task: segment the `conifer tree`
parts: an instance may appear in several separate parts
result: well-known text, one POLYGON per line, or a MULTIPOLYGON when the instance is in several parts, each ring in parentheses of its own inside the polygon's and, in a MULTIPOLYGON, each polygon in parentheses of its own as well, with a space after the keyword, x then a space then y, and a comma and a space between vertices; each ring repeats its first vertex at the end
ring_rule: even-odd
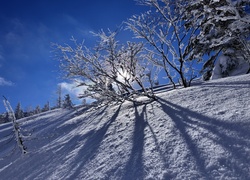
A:
POLYGON ((29 106, 26 108, 25 117, 28 117, 34 115, 35 111, 34 113, 34 110, 32 106, 29 106))
POLYGON ((248 9, 250 5, 250 0, 209 0, 196 0, 192 1, 187 1, 186 7, 183 7, 183 11, 186 30, 195 27, 199 28, 196 35, 191 37, 192 45, 194 49, 194 52, 197 58, 203 59, 205 54, 209 57, 204 64, 203 69, 204 71, 209 73, 213 67, 218 55, 222 53, 227 56, 230 57, 230 61, 237 61, 233 63, 235 64, 242 59, 244 59, 250 63, 249 57, 250 53, 250 49, 248 45, 249 38, 250 32, 250 14, 248 9))
POLYGON ((35 110, 35 114, 37 114, 41 113, 41 109, 39 105, 37 106, 36 106, 35 110))
POLYGON ((50 110, 50 105, 48 101, 44 106, 42 110, 42 112, 45 112, 50 110))
POLYGON ((11 118, 8 112, 6 112, 5 115, 5 122, 11 122, 11 118))
POLYGON ((62 86, 60 85, 58 85, 57 93, 58 95, 57 103, 57 107, 60 108, 62 107, 62 86))
POLYGON ((66 93, 65 98, 63 102, 63 108, 69 108, 69 109, 73 108, 73 103, 72 102, 69 94, 67 94, 66 93))
POLYGON ((15 110, 15 115, 16 119, 20 119, 24 117, 24 115, 23 111, 21 107, 21 103, 19 101, 15 110))

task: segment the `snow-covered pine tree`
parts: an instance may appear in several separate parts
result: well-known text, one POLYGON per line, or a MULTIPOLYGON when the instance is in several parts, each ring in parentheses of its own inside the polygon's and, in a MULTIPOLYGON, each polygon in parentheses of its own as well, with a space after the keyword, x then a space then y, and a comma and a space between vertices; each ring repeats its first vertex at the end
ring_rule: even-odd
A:
POLYGON ((221 53, 230 58, 226 58, 230 61, 236 61, 232 64, 237 64, 239 60, 243 59, 249 62, 249 49, 247 46, 249 38, 250 30, 250 16, 249 12, 250 2, 249 0, 194 0, 192 1, 188 1, 188 3, 183 9, 184 14, 183 19, 185 22, 185 26, 187 29, 191 29, 194 27, 199 27, 199 30, 197 34, 191 37, 192 45, 197 58, 200 59, 204 58, 204 55, 208 55, 209 57, 204 64, 203 70, 210 74, 213 67, 216 59, 221 53))
POLYGON ((57 103, 57 107, 60 108, 62 107, 62 86, 60 85, 58 85, 57 93, 58 95, 57 103))
POLYGON ((44 106, 42 110, 42 112, 45 112, 50 110, 50 105, 48 101, 44 106))
POLYGON ((32 106, 27 106, 25 111, 24 114, 25 117, 33 116, 35 113, 35 112, 32 106))
POLYGON ((0 124, 7 122, 5 118, 5 114, 0 114, 0 124))
POLYGON ((69 109, 73 108, 73 103, 72 102, 69 94, 66 94, 64 98, 63 104, 63 108, 68 108, 69 109))
POLYGON ((83 106, 87 105, 87 100, 84 98, 82 101, 82 105, 85 105, 83 106))
POLYGON ((39 105, 37 105, 35 109, 35 114, 37 114, 41 113, 41 109, 39 105))
POLYGON ((10 118, 9 113, 5 112, 7 113, 4 113, 0 116, 3 116, 1 118, 3 123, 11 122, 11 116, 10 118))
POLYGON ((218 58, 213 69, 210 79, 216 79, 225 77, 229 76, 233 76, 238 75, 245 74, 249 71, 250 67, 248 62, 246 62, 246 61, 241 53, 242 53, 242 51, 238 51, 234 49, 228 49, 222 53, 218 58))
POLYGON ((7 122, 11 122, 11 118, 8 112, 6 112, 4 116, 4 121, 7 122))
POLYGON ((21 107, 21 103, 19 101, 18 103, 15 110, 15 115, 16 119, 20 119, 24 117, 24 115, 23 111, 21 107))

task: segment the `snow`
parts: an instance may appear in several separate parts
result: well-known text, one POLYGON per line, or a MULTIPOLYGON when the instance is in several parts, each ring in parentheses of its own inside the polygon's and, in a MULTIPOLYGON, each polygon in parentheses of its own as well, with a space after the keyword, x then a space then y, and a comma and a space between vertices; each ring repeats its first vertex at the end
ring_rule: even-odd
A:
POLYGON ((230 58, 229 56, 225 55, 221 55, 216 62, 212 74, 211 79, 213 80, 221 78, 227 76, 235 76, 242 75, 247 73, 250 67, 248 62, 246 62, 243 58, 239 58, 236 60, 230 58))
POLYGON ((27 154, 22 155, 18 149, 12 151, 15 146, 15 141, 8 136, 11 132, 11 124, 0 124, 0 179, 10 180, 21 179, 29 180, 38 179, 116 179, 126 180, 137 179, 236 179, 243 180, 250 179, 250 100, 250 74, 208 81, 191 87, 174 90, 169 89, 156 93, 160 100, 144 105, 135 105, 127 101, 121 105, 115 103, 96 107, 79 107, 73 110, 59 109, 24 119, 19 121, 24 136, 24 143, 28 150, 27 154))

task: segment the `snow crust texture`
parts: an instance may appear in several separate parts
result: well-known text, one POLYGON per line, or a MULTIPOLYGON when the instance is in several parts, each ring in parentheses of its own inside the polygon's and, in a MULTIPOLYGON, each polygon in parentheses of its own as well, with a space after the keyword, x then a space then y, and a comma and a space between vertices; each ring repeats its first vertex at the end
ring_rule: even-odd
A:
POLYGON ((135 105, 127 101, 121 105, 113 104, 96 107, 83 107, 72 110, 55 110, 19 121, 24 135, 24 143, 28 149, 28 153, 22 156, 18 150, 12 151, 16 143, 9 138, 11 131, 11 124, 4 124, 0 126, 0 179, 10 180, 59 179, 82 179, 86 180, 103 179, 112 180, 169 179, 195 179, 207 180, 215 179, 246 180, 250 179, 250 75, 244 75, 215 80, 188 88, 175 90, 166 90, 157 93, 158 101, 143 105, 135 105))

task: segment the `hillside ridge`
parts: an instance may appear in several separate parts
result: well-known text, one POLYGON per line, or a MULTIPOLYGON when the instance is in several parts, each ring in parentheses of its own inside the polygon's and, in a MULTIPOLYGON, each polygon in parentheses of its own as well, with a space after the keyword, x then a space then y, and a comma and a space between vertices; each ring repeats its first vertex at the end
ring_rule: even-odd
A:
POLYGON ((161 91, 157 92, 158 100, 148 104, 136 105, 130 102, 119 104, 113 103, 107 106, 103 105, 92 107, 81 107, 71 110, 59 109, 19 121, 24 137, 24 143, 28 149, 28 154, 22 156, 19 150, 15 149, 15 141, 9 135, 12 131, 11 124, 0 125, 0 177, 7 180, 24 179, 119 179, 219 179, 250 179, 250 114, 249 110, 250 104, 250 74, 240 76, 230 77, 197 84, 189 88, 183 88, 175 90, 161 91))

